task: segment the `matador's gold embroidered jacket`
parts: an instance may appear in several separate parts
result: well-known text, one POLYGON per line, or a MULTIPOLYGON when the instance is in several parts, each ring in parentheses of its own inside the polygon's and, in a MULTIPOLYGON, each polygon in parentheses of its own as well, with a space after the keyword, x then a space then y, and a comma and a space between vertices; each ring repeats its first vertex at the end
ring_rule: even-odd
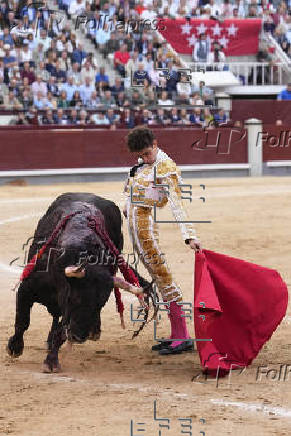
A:
POLYGON ((142 207, 153 208, 154 204, 161 209, 169 202, 173 216, 178 223, 180 227, 184 241, 197 238, 195 232, 191 223, 186 223, 182 221, 190 221, 184 209, 181 197, 181 189, 179 186, 182 182, 181 174, 174 161, 164 152, 160 149, 158 149, 156 160, 154 164, 145 164, 139 168, 133 177, 129 177, 124 190, 127 196, 127 207, 142 207), (169 185, 169 188, 159 186, 155 186, 155 184, 169 185))

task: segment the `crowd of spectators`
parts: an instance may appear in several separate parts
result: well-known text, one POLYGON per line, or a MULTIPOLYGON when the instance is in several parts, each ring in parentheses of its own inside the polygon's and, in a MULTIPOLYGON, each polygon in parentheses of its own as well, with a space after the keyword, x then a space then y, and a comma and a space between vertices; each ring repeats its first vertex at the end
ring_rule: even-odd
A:
MULTIPOLYGON (((215 104, 213 91, 202 82, 196 85, 191 84, 187 75, 179 72, 180 60, 169 50, 166 42, 159 42, 152 28, 155 18, 189 16, 206 18, 210 15, 228 19, 237 7, 239 17, 249 17, 249 10, 256 8, 258 16, 263 16, 268 10, 276 23, 273 33, 277 34, 278 30, 290 26, 286 3, 268 3, 263 0, 259 8, 255 0, 246 1, 234 0, 233 4, 226 0, 222 2, 218 0, 138 0, 57 0, 58 8, 78 25, 78 17, 86 17, 84 26, 85 34, 103 55, 104 59, 112 59, 116 74, 115 82, 111 83, 104 67, 99 67, 93 53, 87 53, 78 38, 72 21, 60 20, 47 9, 44 0, 43 7, 37 9, 32 0, 1 0, 0 5, 0 108, 20 110, 16 123, 21 124, 36 122, 46 124, 81 124, 90 123, 115 127, 120 124, 130 127, 141 122, 152 125, 185 124, 208 125, 210 120, 216 123, 226 123, 226 114, 210 109, 215 104), (125 23, 132 19, 141 20, 150 19, 149 25, 126 28, 125 23), (200 106, 193 110, 185 109, 186 104, 200 106), (117 22, 124 22, 124 28, 115 26, 117 22), (150 109, 157 105, 162 107, 150 109)), ((218 60, 223 64, 225 57, 218 45, 212 54, 212 62, 218 60)))
MULTIPOLYGON (((102 7, 102 0, 94 0, 90 6, 88 2, 84 3, 84 11, 88 13, 90 11, 95 13, 94 17, 100 21, 100 13, 107 13, 112 20, 148 20, 152 21, 164 18, 188 18, 215 19, 219 20, 230 19, 257 18, 262 19, 264 26, 264 31, 272 33, 276 40, 281 46, 288 56, 291 56, 291 0, 166 0, 126 0, 120 1, 119 8, 115 0, 111 0, 102 7)), ((115 37, 108 45, 110 38, 110 28, 114 28, 107 23, 108 25, 98 31, 92 30, 92 35, 97 44, 106 52, 108 47, 117 50, 115 37)))
POLYGON ((276 41, 281 47, 287 56, 291 58, 291 4, 290 0, 287 2, 283 1, 276 3, 270 3, 263 17, 264 25, 264 30, 271 33, 276 41))
POLYGON ((144 19, 153 20, 157 18, 174 18, 197 17, 203 19, 208 19, 212 17, 227 19, 261 18, 265 21, 268 21, 270 14, 275 26, 283 22, 288 23, 288 9, 290 10, 290 0, 186 0, 105 0, 58 0, 58 4, 60 8, 65 10, 70 15, 100 11, 106 13, 109 17, 116 18, 120 20, 129 19, 144 19))
POLYGON ((194 108, 190 110, 173 107, 168 109, 160 108, 153 112, 146 108, 139 111, 133 111, 127 108, 118 113, 113 109, 103 110, 93 114, 83 109, 71 109, 65 112, 61 107, 55 110, 48 109, 38 116, 35 109, 30 109, 26 117, 23 112, 19 112, 13 124, 22 125, 32 124, 53 125, 88 125, 107 126, 111 129, 122 128, 132 128, 138 125, 145 125, 153 127, 159 127, 173 125, 185 125, 210 129, 228 124, 229 118, 223 109, 217 110, 213 115, 208 107, 202 108, 194 108))

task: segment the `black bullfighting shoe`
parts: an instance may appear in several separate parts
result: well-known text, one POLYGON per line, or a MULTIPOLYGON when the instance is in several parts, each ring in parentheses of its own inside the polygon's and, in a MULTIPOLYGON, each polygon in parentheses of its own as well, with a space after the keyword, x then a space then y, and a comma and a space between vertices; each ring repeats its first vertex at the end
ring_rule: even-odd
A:
POLYGON ((191 340, 184 341, 179 345, 175 347, 168 346, 167 348, 164 348, 159 351, 160 356, 161 355, 180 354, 183 352, 193 351, 194 349, 193 341, 190 339, 191 340))
POLYGON ((170 346, 172 342, 170 339, 169 341, 163 340, 165 341, 161 341, 160 343, 153 346, 152 347, 152 351, 159 351, 165 348, 169 347, 169 344, 170 346))

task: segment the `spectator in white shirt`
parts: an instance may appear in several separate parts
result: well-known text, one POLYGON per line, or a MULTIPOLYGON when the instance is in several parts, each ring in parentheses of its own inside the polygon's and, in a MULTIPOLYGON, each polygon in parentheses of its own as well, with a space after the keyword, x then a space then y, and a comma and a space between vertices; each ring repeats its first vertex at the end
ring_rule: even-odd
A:
POLYGON ((235 14, 233 9, 233 14, 234 18, 241 18, 245 18, 246 14, 244 3, 244 0, 234 0, 234 9, 237 9, 237 17, 236 16, 236 12, 235 14))
POLYGON ((104 25, 97 28, 95 34, 95 40, 98 45, 98 47, 100 50, 104 49, 105 45, 110 38, 110 32, 111 34, 110 27, 111 27, 106 21, 104 25))
POLYGON ((97 61, 93 53, 88 53, 86 57, 87 58, 84 58, 81 64, 82 67, 86 62, 90 62, 89 63, 94 70, 98 69, 97 68, 97 64, 98 65, 97 61))
POLYGON ((45 29, 41 29, 39 35, 39 37, 36 37, 34 40, 34 47, 37 48, 39 43, 42 43, 43 45, 43 51, 46 52, 49 48, 51 44, 51 38, 47 36, 47 33, 45 29))
POLYGON ((86 5, 84 0, 72 0, 71 4, 70 4, 68 12, 69 14, 74 16, 82 14, 85 10, 86 9, 86 5))
POLYGON ((187 77, 186 75, 182 75, 181 77, 181 81, 177 83, 177 92, 180 96, 182 94, 186 95, 185 94, 189 97, 191 93, 191 85, 189 81, 187 81, 187 77))
POLYGON ((211 9, 209 5, 208 7, 207 5, 203 8, 205 9, 201 9, 201 13, 199 18, 205 20, 209 20, 210 18, 211 13, 211 9))
POLYGON ((68 53, 65 49, 63 52, 62 50, 61 58, 59 58, 59 61, 60 69, 66 71, 66 72, 71 69, 71 61, 69 57, 68 58, 68 53))
POLYGON ((73 98, 73 96, 76 90, 80 90, 74 84, 74 78, 72 77, 68 77, 67 82, 62 84, 60 88, 60 91, 64 91, 66 92, 67 100, 68 101, 70 102, 73 98))
POLYGON ((230 19, 233 15, 233 11, 234 5, 230 4, 229 0, 224 0, 223 3, 221 10, 221 15, 226 19, 230 19))
POLYGON ((94 124, 99 125, 109 125, 110 123, 109 119, 105 117, 105 113, 104 112, 100 112, 97 114, 95 114, 91 116, 91 120, 94 124))
POLYGON ((152 59, 151 53, 147 53, 147 54, 144 60, 143 59, 144 70, 149 74, 154 68, 154 61, 152 59))
POLYGON ((76 85, 79 86, 82 84, 82 78, 80 70, 80 66, 78 62, 74 62, 76 63, 73 63, 72 67, 68 72, 69 76, 72 76, 76 85))
POLYGON ((35 64, 36 64, 41 61, 44 61, 46 57, 45 52, 43 48, 43 45, 44 44, 40 43, 36 46, 34 46, 33 53, 33 60, 35 64))
POLYGON ((84 84, 85 82, 85 77, 90 77, 92 83, 94 81, 96 74, 95 70, 92 68, 90 62, 86 61, 88 62, 85 62, 81 69, 81 79, 84 84))
POLYGON ((203 100, 199 95, 199 94, 196 93, 196 94, 192 92, 192 94, 190 96, 189 104, 192 106, 197 106, 195 105, 202 106, 204 105, 204 101, 203 100))
POLYGON ((80 94, 83 104, 87 105, 86 104, 90 99, 92 94, 95 90, 95 88, 92 84, 91 78, 89 77, 85 77, 85 84, 81 85, 80 88, 80 94))
POLYGON ((160 85, 166 86, 166 79, 162 71, 158 71, 155 69, 154 69, 150 71, 149 76, 151 83, 156 86, 162 86, 160 85))
MULTIPOLYGON (((4 76, 4 65, 2 60, 0 60, 0 84, 4 83, 3 82, 4 76)), ((0 94, 2 90, 0 86, 0 94)))
POLYGON ((66 45, 65 35, 59 35, 57 39, 56 46, 57 51, 61 53, 62 52, 65 50, 65 43, 66 45))
POLYGON ((36 74, 37 76, 41 76, 42 81, 46 82, 48 81, 50 76, 49 72, 45 69, 45 63, 41 61, 38 65, 36 70, 36 74))
MULTIPOLYGON (((30 29, 27 29, 22 20, 18 24, 9 31, 10 35, 16 34, 16 36, 21 38, 26 38, 28 35, 30 29)), ((33 29, 30 30, 33 32, 33 29)))
MULTIPOLYGON (((199 97, 205 101, 209 101, 213 100, 213 90, 210 88, 206 86, 204 81, 200 81, 199 84, 199 86, 192 85, 192 91, 193 93, 198 94, 199 97)), ((214 104, 212 103, 206 103, 209 104, 214 104)), ((196 104, 198 104, 197 101, 196 104)))
POLYGON ((22 48, 18 47, 13 48, 10 52, 10 55, 14 57, 15 57, 17 63, 18 65, 21 61, 22 52, 22 48))
POLYGON ((46 106, 46 100, 42 94, 41 90, 36 93, 36 95, 34 95, 33 102, 34 107, 39 110, 44 109, 46 106))
POLYGON ((168 8, 169 14, 174 17, 177 17, 177 13, 179 5, 179 2, 174 1, 170 0, 169 0, 168 5, 167 4, 168 8))
MULTIPOLYGON (((29 22, 28 17, 27 15, 24 15, 22 19, 24 28, 26 29, 28 35, 28 33, 34 33, 35 29, 34 28, 34 24, 33 22, 29 22)), ((30 7, 29 9, 31 9, 30 7)))
POLYGON ((46 83, 42 81, 41 76, 37 76, 37 77, 36 81, 32 83, 31 87, 33 96, 36 96, 39 91, 41 92, 43 96, 46 96, 47 92, 47 85, 46 83))
POLYGON ((80 111, 80 118, 81 119, 77 120, 77 124, 87 124, 87 114, 86 109, 85 111, 84 109, 80 111))
POLYGON ((210 12, 211 16, 219 16, 221 13, 221 8, 219 4, 213 0, 209 0, 209 3, 204 6, 205 10, 206 8, 210 8, 210 12))
POLYGON ((65 46, 65 48, 68 53, 68 54, 72 54, 74 49, 73 50, 73 46, 71 40, 68 40, 65 46))
POLYGON ((109 6, 108 11, 109 17, 115 16, 113 15, 116 13, 117 7, 116 3, 118 3, 114 0, 109 0, 109 6))
POLYGON ((221 49, 221 47, 219 43, 215 42, 214 45, 214 49, 213 51, 209 53, 208 59, 208 63, 213 64, 215 63, 217 65, 213 66, 212 70, 221 71, 223 70, 224 66, 225 59, 225 55, 221 49))
POLYGON ((149 4, 146 9, 142 12, 140 17, 141 17, 142 20, 148 20, 153 21, 157 16, 157 12, 154 11, 152 6, 153 5, 149 4))
POLYGON ((27 38, 28 42, 28 46, 30 51, 33 53, 34 47, 34 42, 33 35, 34 34, 30 33, 27 38))
POLYGON ((166 91, 162 91, 161 96, 161 97, 158 101, 158 105, 165 106, 169 106, 164 109, 169 111, 173 108, 171 106, 175 105, 174 104, 174 102, 170 99, 168 97, 168 92, 166 91))
POLYGON ((127 76, 130 77, 131 77, 131 73, 134 74, 134 72, 138 69, 139 59, 139 54, 137 50, 135 51, 134 51, 131 58, 130 58, 125 66, 127 76))
MULTIPOLYGON (((268 1, 270 0, 261 0, 261 7, 263 11, 269 10, 268 11, 273 14, 275 13, 275 9, 273 4, 268 1)), ((290 4, 290 10, 291 8, 291 2, 290 4)), ((235 0, 237 1, 239 0, 235 0)), ((241 1, 242 3, 242 0, 241 1)))
POLYGON ((23 42, 23 47, 21 51, 20 60, 22 62, 28 62, 32 61, 32 52, 29 48, 29 42, 26 38, 23 42))
POLYGON ((181 122, 180 124, 188 125, 192 123, 190 121, 189 119, 189 115, 187 114, 187 110, 185 109, 181 109, 180 114, 181 122))
POLYGON ((180 3, 177 12, 177 16, 183 18, 186 16, 190 16, 189 15, 191 11, 191 8, 190 8, 188 3, 187 0, 180 0, 180 3))
POLYGON ((153 0, 142 0, 144 1, 140 2, 141 5, 142 3, 145 8, 146 8, 150 5, 151 7, 153 3, 153 0))

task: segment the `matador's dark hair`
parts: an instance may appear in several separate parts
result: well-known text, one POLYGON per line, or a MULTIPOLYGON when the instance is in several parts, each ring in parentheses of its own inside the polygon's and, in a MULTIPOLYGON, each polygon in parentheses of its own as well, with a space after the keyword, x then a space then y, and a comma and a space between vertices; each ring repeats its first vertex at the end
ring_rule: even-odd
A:
POLYGON ((152 131, 146 127, 142 126, 139 126, 131 130, 127 137, 127 145, 130 151, 133 152, 142 150, 145 148, 153 146, 153 142, 155 138, 155 137, 152 131))

